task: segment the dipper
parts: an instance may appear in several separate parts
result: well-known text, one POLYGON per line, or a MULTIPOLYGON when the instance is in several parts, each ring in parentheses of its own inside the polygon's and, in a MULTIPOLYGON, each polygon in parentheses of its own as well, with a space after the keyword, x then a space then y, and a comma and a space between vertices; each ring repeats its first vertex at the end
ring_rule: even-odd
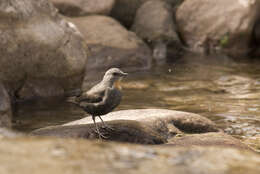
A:
POLYGON ((106 127, 108 127, 105 123, 101 117, 101 115, 104 115, 110 112, 120 104, 122 96, 122 94, 119 89, 118 90, 115 86, 115 82, 124 77, 128 75, 128 74, 124 72, 117 68, 110 68, 105 74, 102 81, 96 85, 86 92, 77 97, 75 100, 78 106, 84 109, 84 111, 85 111, 91 115, 97 132, 99 136, 99 138, 104 137, 102 138, 106 138, 105 136, 101 134, 95 120, 96 116, 98 116, 102 122, 102 124, 106 127))

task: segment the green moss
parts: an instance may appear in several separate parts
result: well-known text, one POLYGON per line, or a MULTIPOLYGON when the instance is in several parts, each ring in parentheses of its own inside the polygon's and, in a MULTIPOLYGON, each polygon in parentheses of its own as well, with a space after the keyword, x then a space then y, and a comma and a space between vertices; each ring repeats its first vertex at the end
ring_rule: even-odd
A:
POLYGON ((229 42, 229 38, 228 34, 225 34, 220 40, 220 45, 221 47, 225 47, 228 43, 229 42))

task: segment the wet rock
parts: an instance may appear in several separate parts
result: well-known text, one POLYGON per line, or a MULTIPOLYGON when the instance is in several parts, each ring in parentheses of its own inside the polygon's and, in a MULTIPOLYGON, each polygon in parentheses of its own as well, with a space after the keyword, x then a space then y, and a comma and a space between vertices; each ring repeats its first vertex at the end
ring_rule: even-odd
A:
POLYGON ((4 86, 0 83, 0 127, 11 127, 12 111, 11 105, 11 101, 9 96, 4 86))
POLYGON ((116 21, 110 17, 102 16, 86 16, 88 17, 72 18, 67 19, 75 24, 83 35, 86 42, 90 50, 90 55, 88 59, 87 68, 87 74, 85 78, 85 82, 89 85, 88 81, 98 80, 102 79, 104 72, 108 69, 112 67, 120 67, 123 71, 127 71, 127 72, 135 70, 146 69, 150 67, 151 61, 151 52, 147 45, 132 32, 128 31, 116 21))
POLYGON ((115 0, 49 0, 56 6, 54 7, 58 8, 60 13, 66 16, 83 16, 96 14, 109 15, 112 8, 114 4, 115 0))
POLYGON ((242 138, 242 142, 246 144, 253 149, 258 152, 260 152, 260 134, 257 135, 249 137, 244 137, 242 138))
POLYGON ((139 174, 151 173, 170 174, 168 173, 188 174, 196 174, 200 173, 221 174, 229 173, 242 174, 259 174, 260 170, 260 158, 259 154, 244 150, 239 149, 212 147, 174 148, 171 146, 146 146, 104 142, 86 141, 82 140, 62 139, 38 138, 24 138, 15 139, 6 139, 0 142, 0 169, 1 173, 23 174, 32 173, 36 174, 49 173, 61 174, 68 173, 98 173, 96 174, 110 173, 119 174, 123 172, 128 173, 141 173, 139 174))
MULTIPOLYGON (((113 141, 128 142, 142 144, 162 144, 168 141, 159 134, 152 129, 146 126, 141 124, 140 122, 127 120, 128 121, 123 121, 110 121, 109 126, 113 129, 106 128, 102 128, 102 124, 98 124, 100 128, 100 132, 107 137, 106 140, 113 141)), ((78 138, 91 139, 95 139, 100 138, 95 130, 95 126, 92 124, 82 124, 84 125, 62 126, 53 126, 45 128, 39 129, 33 132, 32 135, 43 136, 52 136, 66 138, 78 138)))
POLYGON ((138 36, 150 43, 153 50, 153 55, 155 59, 165 59, 167 55, 167 46, 169 43, 172 47, 168 48, 175 51, 176 55, 181 52, 181 43, 178 36, 176 32, 177 30, 174 21, 172 11, 172 7, 167 3, 163 1, 154 0, 148 1, 143 4, 137 11, 136 15, 132 29, 138 36))
POLYGON ((74 28, 57 14, 57 10, 47 0, 41 0, 37 1, 31 0, 7 0, 0 2, 0 61, 0 79, 3 83, 10 93, 15 93, 16 97, 27 98, 37 96, 43 97, 61 95, 64 91, 81 86, 82 80, 84 75, 86 60, 86 47, 82 38, 74 28))
POLYGON ((184 1, 180 6, 177 11, 176 17, 177 21, 182 37, 186 42, 189 47, 194 51, 208 53, 223 52, 235 57, 236 56, 242 56, 247 55, 250 51, 250 47, 254 25, 257 19, 259 8, 259 1, 252 1, 232 0, 228 1, 224 0, 214 1, 202 0, 197 1, 184 1))
MULTIPOLYGON (((143 144, 161 144, 166 142, 169 138, 173 137, 177 134, 182 133, 195 133, 216 132, 220 131, 213 122, 203 117, 196 114, 189 113, 169 110, 159 109, 142 109, 138 110, 126 110, 113 112, 106 115, 102 117, 113 129, 113 130, 102 128, 101 132, 107 136, 109 140, 114 140, 118 141, 138 143, 143 144)), ((34 135, 68 137, 93 138, 98 138, 98 135, 95 133, 92 119, 91 117, 87 117, 80 120, 74 121, 69 123, 62 126, 57 126, 44 128, 37 130, 32 133, 34 135)), ((100 128, 101 126, 100 122, 99 120, 100 128)))
POLYGON ((237 139, 236 139, 231 136, 221 132, 216 132, 218 133, 213 132, 215 133, 194 134, 190 134, 182 135, 178 137, 175 137, 169 140, 167 144, 170 145, 185 147, 198 146, 215 146, 232 147, 244 149, 251 150, 248 146, 242 143, 237 139))
MULTIPOLYGON (((113 8, 111 13, 112 17, 113 17, 119 21, 125 26, 129 29, 132 25, 133 24, 136 13, 136 12, 141 5, 146 2, 151 0, 115 0, 115 4, 113 8)), ((180 4, 183 0, 157 0, 160 1, 164 1, 169 3, 173 7, 180 4)))
POLYGON ((0 140, 6 138, 16 138, 24 136, 25 135, 19 132, 17 132, 13 130, 6 128, 2 128, 1 126, 0 131, 0 140))

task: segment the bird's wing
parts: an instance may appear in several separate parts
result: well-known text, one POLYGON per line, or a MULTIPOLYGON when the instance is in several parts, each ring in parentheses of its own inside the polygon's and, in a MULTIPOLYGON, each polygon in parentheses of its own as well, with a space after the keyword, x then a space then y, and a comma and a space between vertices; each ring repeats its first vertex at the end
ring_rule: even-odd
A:
POLYGON ((100 93, 94 94, 96 93, 83 93, 82 95, 76 98, 77 103, 78 102, 82 102, 95 103, 102 101, 103 95, 105 94, 100 93))
POLYGON ((105 89, 101 84, 97 84, 88 91, 83 93, 79 96, 76 99, 77 102, 83 102, 81 101, 92 103, 94 103, 102 101, 103 97, 105 93, 105 89))

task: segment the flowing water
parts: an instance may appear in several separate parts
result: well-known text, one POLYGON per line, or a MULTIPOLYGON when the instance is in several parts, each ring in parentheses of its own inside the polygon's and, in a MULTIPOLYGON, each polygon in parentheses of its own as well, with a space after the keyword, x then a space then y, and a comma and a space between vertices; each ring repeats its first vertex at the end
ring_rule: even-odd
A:
MULTIPOLYGON (((227 133, 238 136, 254 136, 260 133, 260 61, 256 59, 236 60, 231 59, 224 56, 204 57, 193 55, 188 55, 181 59, 161 65, 155 65, 150 71, 131 73, 126 80, 122 81, 122 85, 124 94, 123 100, 120 105, 116 110, 125 109, 152 108, 162 108, 197 113, 206 117, 213 121, 220 127, 224 129, 227 133)), ((72 104, 64 102, 64 98, 46 101, 42 100, 34 101, 18 104, 17 110, 14 120, 16 129, 24 131, 30 131, 39 128, 52 125, 62 124, 85 116, 83 111, 72 104)))

